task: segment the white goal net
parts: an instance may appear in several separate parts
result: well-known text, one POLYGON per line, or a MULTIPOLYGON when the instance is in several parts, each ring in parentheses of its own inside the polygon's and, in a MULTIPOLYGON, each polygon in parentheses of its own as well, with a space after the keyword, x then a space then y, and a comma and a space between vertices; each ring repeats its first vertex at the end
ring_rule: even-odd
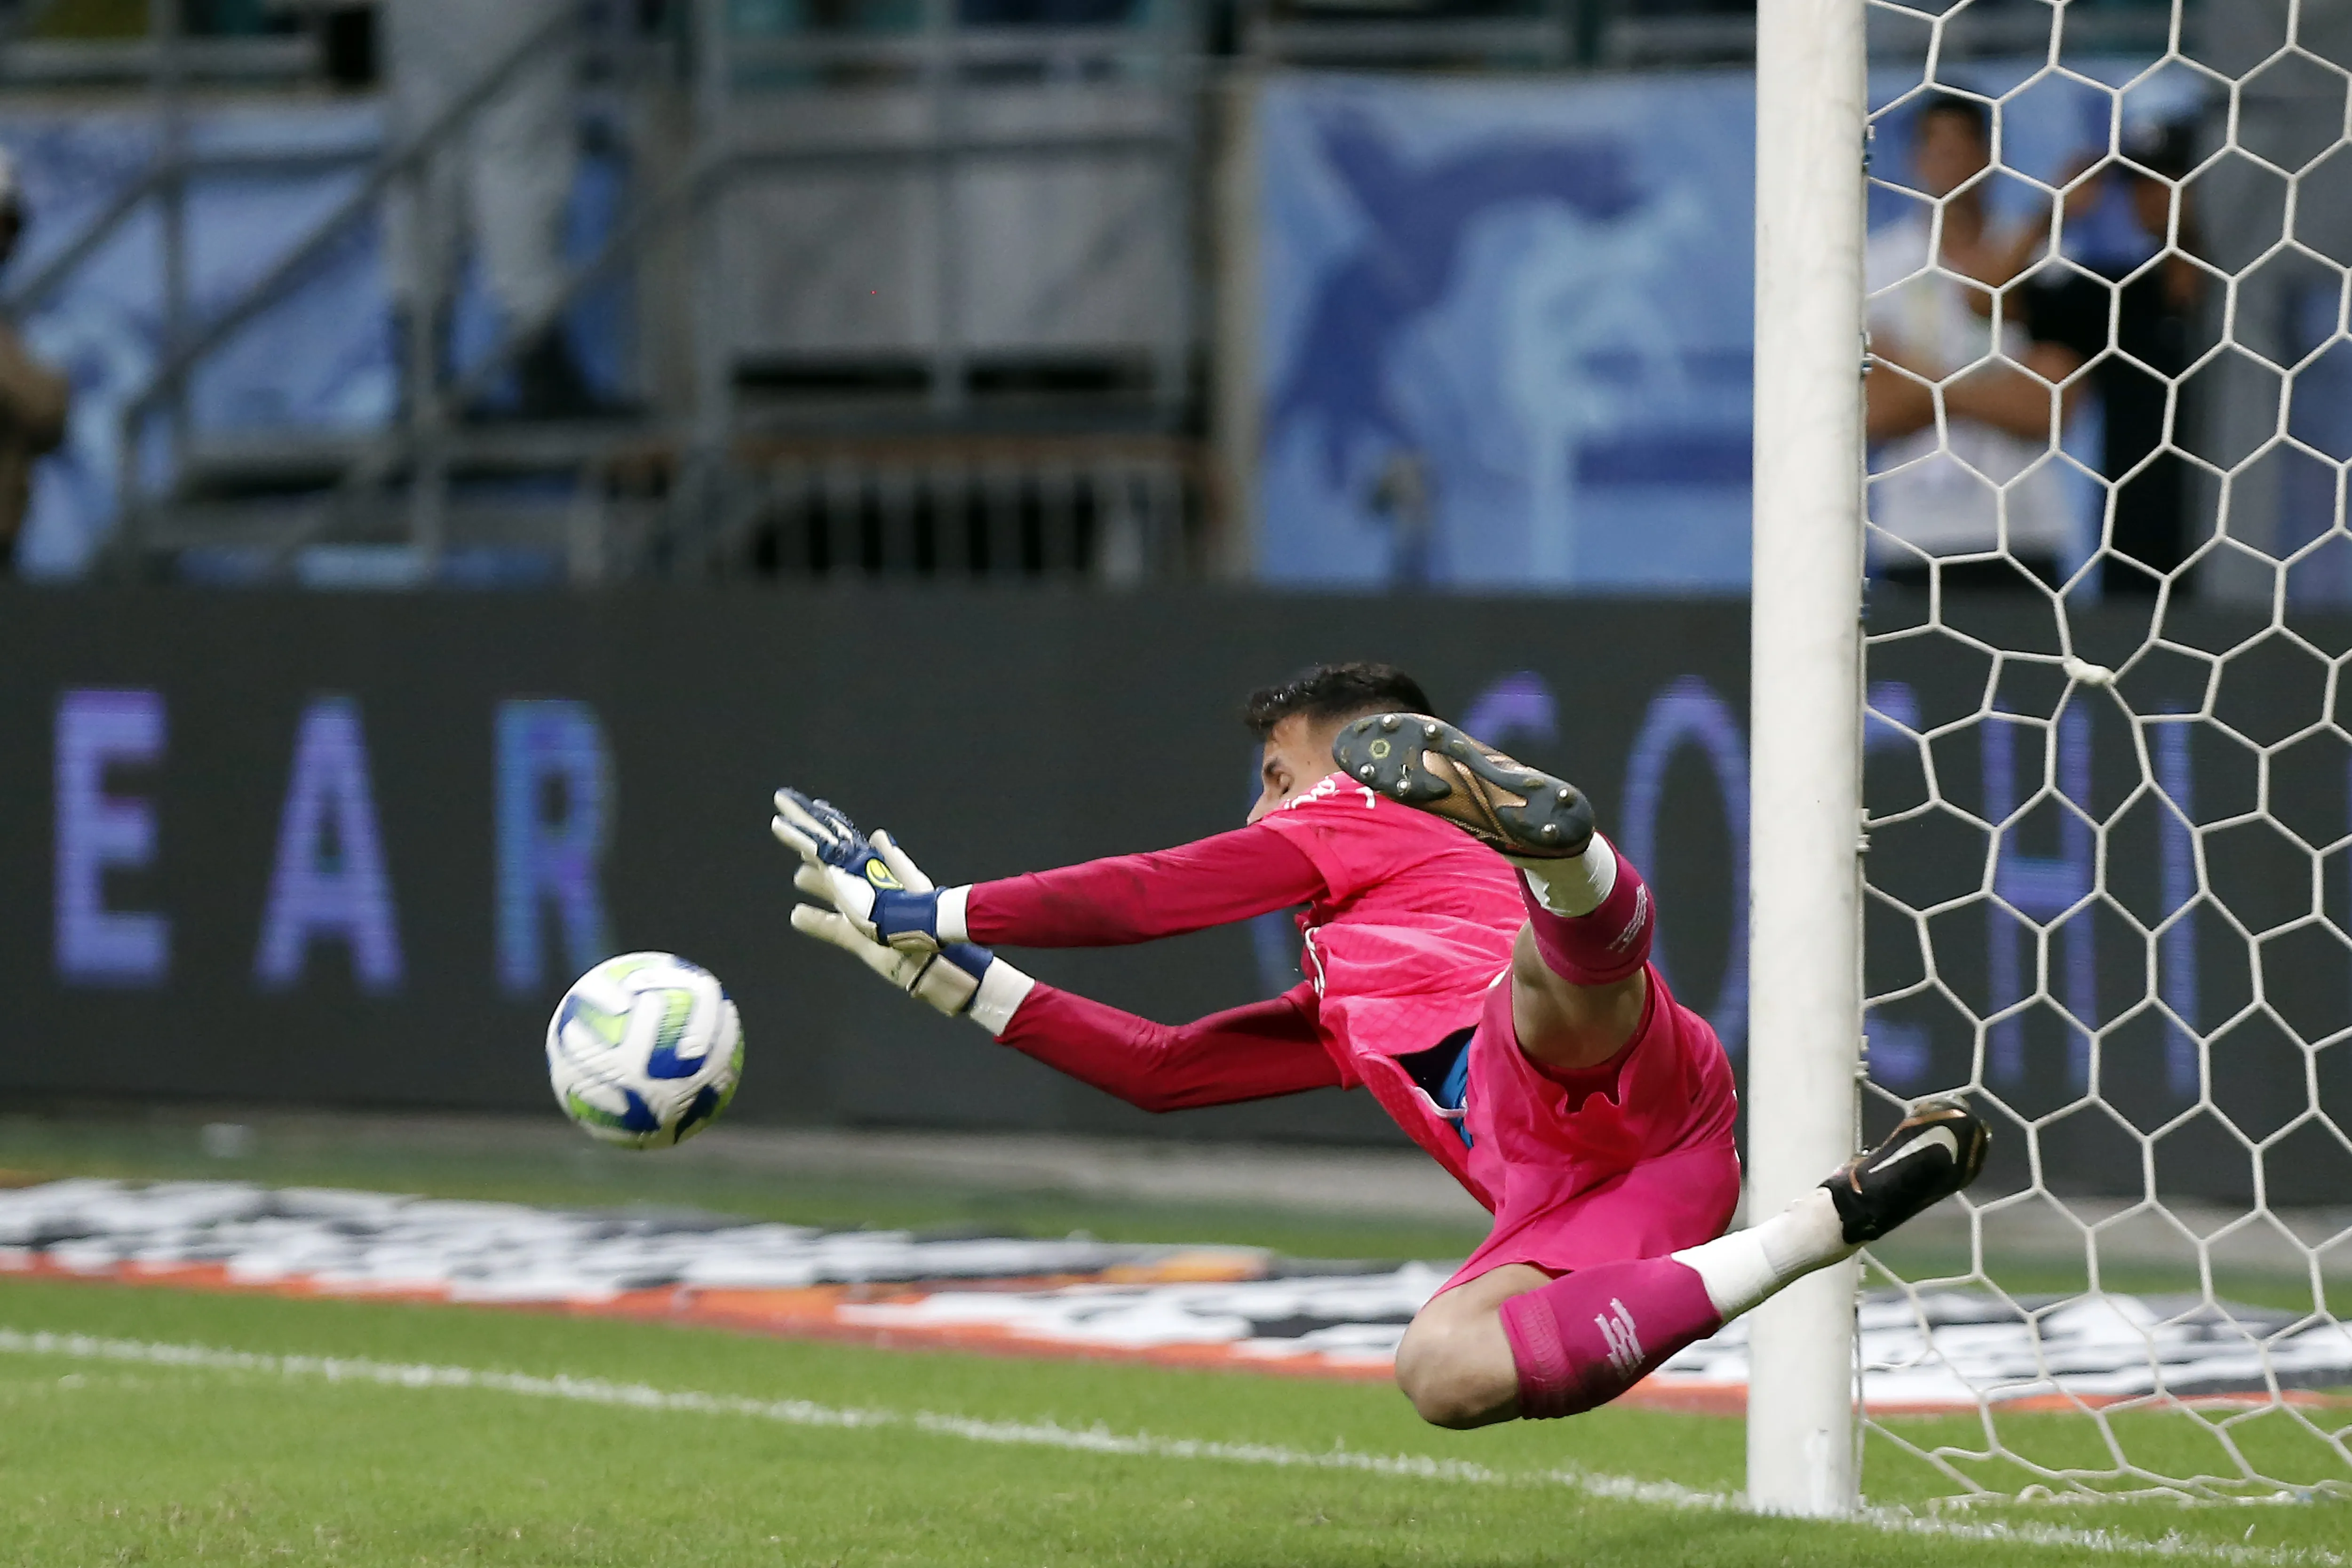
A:
POLYGON ((1994 1122, 1995 1152, 1978 1186, 1867 1256, 1860 1325, 1866 1496, 2171 1493, 2204 1499, 2352 1490, 2352 542, 2345 508, 2352 436, 2352 5, 2344 0, 2228 0, 2155 10, 2082 0, 1869 0, 1868 487, 1864 877, 1865 1138, 1880 1136, 1906 1100, 1960 1088, 1994 1122))

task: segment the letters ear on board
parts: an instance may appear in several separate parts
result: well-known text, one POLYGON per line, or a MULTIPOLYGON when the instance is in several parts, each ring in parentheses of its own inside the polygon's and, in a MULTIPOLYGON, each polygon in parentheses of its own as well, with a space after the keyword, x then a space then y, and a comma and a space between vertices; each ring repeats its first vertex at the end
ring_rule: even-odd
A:
POLYGON ((593 709, 584 702, 559 700, 515 700, 499 702, 496 718, 498 848, 498 968, 501 986, 511 994, 531 994, 545 984, 541 913, 551 904, 561 933, 566 976, 582 973, 613 952, 598 876, 613 804, 612 765, 604 731, 593 709), (547 813, 551 784, 560 785, 560 812, 547 813))
POLYGON ((163 760, 166 742, 166 710, 161 692, 132 689, 72 689, 61 694, 56 712, 54 795, 55 824, 54 935, 56 968, 61 979, 79 984, 143 987, 160 985, 169 977, 170 925, 163 912, 110 909, 105 903, 104 879, 108 871, 142 869, 155 863, 158 836, 153 803, 142 795, 110 791, 107 774, 111 768, 152 767, 163 760))
MULTIPOLYGON (((567 699, 500 700, 494 709, 496 969, 503 990, 530 995, 550 983, 549 942, 565 975, 583 971, 613 951, 601 879, 614 808, 613 762, 602 722, 590 704, 567 699)), ((297 724, 251 973, 260 993, 299 992, 317 970, 321 950, 343 949, 360 990, 377 996, 399 993, 406 975, 393 866, 396 855, 381 830, 362 707, 353 696, 324 693, 308 701, 297 724)), ((168 739, 164 694, 150 689, 72 688, 60 693, 54 721, 54 965, 59 980, 76 987, 162 987, 170 978, 172 926, 168 912, 110 905, 108 875, 156 868, 168 858, 153 798, 125 774, 166 765, 168 739)))
POLYGON ((398 990, 404 968, 391 884, 386 874, 358 703, 348 696, 317 698, 308 705, 300 721, 254 970, 257 984, 265 990, 289 990, 300 981, 312 943, 332 938, 348 944, 352 970, 362 991, 380 994, 398 990))

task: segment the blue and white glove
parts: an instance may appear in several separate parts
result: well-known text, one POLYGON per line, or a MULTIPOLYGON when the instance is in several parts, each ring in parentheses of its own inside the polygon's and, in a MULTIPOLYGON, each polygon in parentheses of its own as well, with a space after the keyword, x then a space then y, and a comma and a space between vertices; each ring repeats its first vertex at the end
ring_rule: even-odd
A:
MULTIPOLYGON (((807 903, 794 907, 791 921, 796 930, 849 952, 890 984, 949 1016, 970 1015, 993 1035, 1001 1035, 1034 984, 1033 979, 988 950, 970 943, 954 943, 926 954, 902 951, 868 940, 841 911, 825 905, 807 903)), ((807 890, 822 894, 822 884, 813 887, 807 867, 795 879, 807 890)))
POLYGON ((823 902, 795 906, 791 917, 794 929, 849 952, 884 979, 946 1016, 970 1015, 993 1036, 1002 1034, 1035 984, 1031 977, 988 950, 961 940, 940 942, 937 916, 940 900, 929 879, 883 831, 867 839, 838 808, 788 789, 777 791, 772 832, 803 858, 794 886, 823 902))
POLYGON ((846 952, 889 983, 950 1018, 964 1012, 992 1035, 1003 1035, 1036 983, 986 948, 961 942, 925 947, 890 947, 873 939, 873 912, 887 905, 868 904, 868 921, 856 921, 836 900, 843 894, 927 898, 931 897, 931 880, 884 831, 866 840, 845 816, 822 802, 808 802, 801 808, 824 832, 824 840, 806 830, 789 830, 783 820, 783 795, 779 794, 776 837, 793 845, 793 835, 826 847, 834 853, 812 853, 793 874, 793 886, 822 901, 793 905, 793 929, 846 952), (856 873, 834 858, 857 865, 856 873), (884 876, 897 886, 878 886, 884 876))
MULTIPOLYGON (((926 954, 961 938, 961 889, 949 890, 951 929, 943 937, 940 918, 943 894, 882 834, 870 842, 845 815, 828 803, 787 788, 776 791, 772 833, 820 875, 824 886, 821 893, 863 936, 901 951, 926 954)), ((820 891, 803 883, 804 891, 820 891)))

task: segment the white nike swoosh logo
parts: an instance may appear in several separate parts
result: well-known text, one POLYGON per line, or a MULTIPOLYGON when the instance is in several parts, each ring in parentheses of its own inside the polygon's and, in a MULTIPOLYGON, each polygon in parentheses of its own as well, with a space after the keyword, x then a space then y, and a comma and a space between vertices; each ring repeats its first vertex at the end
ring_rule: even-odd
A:
POLYGON ((1959 1146, 1956 1135, 1949 1126, 1937 1126, 1924 1132, 1881 1163, 1877 1169, 1881 1172, 1927 1148, 1941 1146, 1957 1164, 1959 1146))

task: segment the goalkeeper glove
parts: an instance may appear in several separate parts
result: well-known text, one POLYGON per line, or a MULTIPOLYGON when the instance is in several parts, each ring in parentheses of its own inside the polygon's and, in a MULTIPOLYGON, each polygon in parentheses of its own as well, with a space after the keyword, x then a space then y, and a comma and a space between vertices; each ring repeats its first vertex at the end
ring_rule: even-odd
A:
POLYGON ((775 792, 772 834, 803 858, 804 868, 815 870, 821 887, 795 879, 803 889, 825 898, 863 937, 905 952, 928 954, 942 948, 940 920, 940 894, 907 856, 881 834, 870 842, 839 808, 787 787, 775 792))
MULTIPOLYGON (((926 953, 903 951, 872 941, 839 909, 803 903, 792 910, 793 929, 849 952, 887 982, 948 1016, 969 1014, 993 1036, 1002 1035, 1035 983, 1030 976, 984 948, 960 942, 926 953)), ((831 885, 820 866, 812 862, 795 875, 796 886, 821 898, 830 896, 831 885)), ((886 852, 895 848, 885 835, 876 835, 877 845, 886 852)))

